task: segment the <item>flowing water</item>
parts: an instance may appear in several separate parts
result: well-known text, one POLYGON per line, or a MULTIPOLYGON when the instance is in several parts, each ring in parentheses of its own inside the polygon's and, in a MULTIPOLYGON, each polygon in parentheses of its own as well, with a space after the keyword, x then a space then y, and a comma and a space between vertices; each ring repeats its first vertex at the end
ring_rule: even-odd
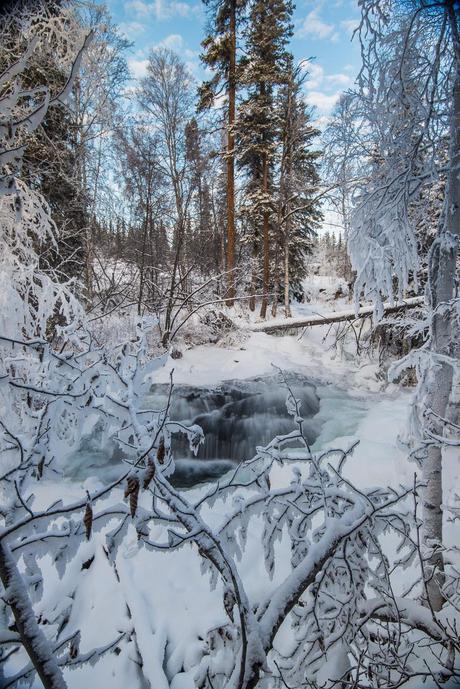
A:
MULTIPOLYGON (((196 457, 191 453, 186 438, 178 434, 173 436, 173 449, 176 467, 172 481, 176 486, 187 487, 218 478, 239 463, 254 456, 257 446, 265 446, 277 435, 287 434, 294 429, 294 421, 287 411, 286 402, 287 390, 277 376, 265 376, 244 380, 225 381, 214 386, 198 387, 182 385, 175 386, 170 411, 170 418, 185 424, 198 424, 203 428, 205 440, 196 457)), ((288 375, 287 381, 295 397, 300 400, 305 434, 309 443, 315 449, 339 436, 352 435, 367 408, 366 400, 352 396, 336 388, 319 384, 297 373, 288 375)), ((94 474, 108 481, 119 473, 121 456, 115 447, 101 447, 96 434, 84 439, 78 452, 73 455, 68 466, 68 475, 80 480, 94 474)), ((168 396, 168 385, 156 385, 145 401, 146 408, 163 408, 168 396)))

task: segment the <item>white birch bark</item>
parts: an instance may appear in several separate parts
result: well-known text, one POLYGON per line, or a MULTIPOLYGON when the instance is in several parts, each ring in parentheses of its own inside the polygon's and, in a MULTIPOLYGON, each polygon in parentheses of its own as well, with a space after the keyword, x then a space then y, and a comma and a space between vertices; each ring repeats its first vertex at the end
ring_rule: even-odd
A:
POLYGON ((23 580, 19 572, 15 561, 8 546, 3 539, 0 543, 0 578, 5 589, 5 597, 10 607, 14 617, 18 634, 25 649, 34 667, 42 682, 44 689, 66 689, 67 686, 50 644, 38 624, 23 580))
MULTIPOLYGON (((444 430, 437 427, 437 416, 446 418, 453 381, 453 366, 459 364, 460 346, 456 320, 453 316, 452 306, 457 294, 456 269, 460 234, 460 43, 458 34, 459 10, 452 5, 449 10, 455 58, 455 77, 453 87, 448 173, 443 221, 430 253, 429 268, 429 301, 433 314, 431 326, 431 341, 432 363, 425 380, 427 390, 426 405, 436 415, 429 415, 428 430, 442 436, 444 430)), ((429 559, 430 578, 427 582, 427 592, 431 606, 437 611, 441 608, 444 600, 441 591, 443 579, 443 559, 440 547, 443 541, 442 446, 430 445, 423 466, 423 477, 426 484, 423 503, 424 537, 425 545, 434 549, 429 559)))

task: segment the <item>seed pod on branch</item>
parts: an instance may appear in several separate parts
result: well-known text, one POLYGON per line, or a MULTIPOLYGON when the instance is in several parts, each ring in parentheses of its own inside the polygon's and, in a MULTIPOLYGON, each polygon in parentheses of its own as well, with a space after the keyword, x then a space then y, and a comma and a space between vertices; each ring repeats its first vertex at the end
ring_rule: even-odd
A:
POLYGON ((160 440, 157 452, 157 459, 159 463, 159 464, 163 465, 164 464, 165 454, 165 448, 164 437, 162 436, 160 440))
POLYGON ((73 660, 77 658, 79 654, 79 647, 81 636, 81 634, 79 630, 70 641, 69 650, 69 658, 73 660))
POLYGON ((134 475, 129 475, 127 478, 126 489, 125 487, 124 497, 127 499, 135 487, 136 483, 138 480, 136 476, 134 475))
POLYGON ((225 610, 228 616, 232 622, 234 622, 233 609, 236 602, 234 592, 229 589, 227 589, 224 594, 223 602, 225 610))
POLYGON ((85 532, 86 540, 90 540, 91 536, 93 519, 93 512, 90 500, 88 500, 86 504, 83 520, 83 523, 85 528, 85 532))
POLYGON ((42 479, 43 473, 45 460, 45 456, 42 456, 37 464, 36 469, 36 475, 38 480, 42 479))
POLYGON ((130 495, 129 503, 130 505, 130 511, 132 518, 134 518, 136 514, 138 504, 139 486, 139 482, 138 480, 136 486, 133 490, 130 495))
POLYGON ((154 477, 155 471, 155 467, 153 461, 149 458, 147 462, 147 465, 144 473, 143 488, 143 489, 147 489, 154 477))
POLYGON ((130 512, 132 517, 134 518, 137 510, 138 503, 138 499, 140 484, 138 476, 132 475, 127 478, 127 484, 124 495, 126 499, 129 497, 130 512))

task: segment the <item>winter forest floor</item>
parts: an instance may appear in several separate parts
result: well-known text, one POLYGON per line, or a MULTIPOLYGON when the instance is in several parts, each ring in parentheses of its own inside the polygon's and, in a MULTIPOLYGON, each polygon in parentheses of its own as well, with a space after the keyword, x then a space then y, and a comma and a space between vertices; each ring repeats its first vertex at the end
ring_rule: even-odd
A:
MULTIPOLYGON (((367 355, 355 357, 350 338, 340 347, 333 346, 336 332, 325 326, 312 328, 303 333, 275 336, 244 330, 247 317, 240 319, 241 333, 214 344, 184 347, 180 359, 168 358, 154 379, 159 384, 168 384, 172 370, 175 385, 214 389, 225 381, 240 381, 274 375, 278 369, 314 382, 321 403, 316 418, 321 429, 312 449, 322 450, 332 447, 346 448, 360 440, 345 470, 345 477, 359 488, 410 485, 417 467, 407 459, 407 452, 398 435, 406 425, 413 390, 385 382, 375 359, 367 355)), ((51 565, 45 578, 45 593, 37 609, 58 612, 71 604, 71 627, 80 627, 82 634, 82 651, 112 642, 115 629, 121 632, 126 628, 126 604, 129 609, 139 655, 143 660, 142 674, 157 689, 195 689, 197 666, 208 632, 225 624, 220 583, 211 591, 209 575, 202 571, 199 557, 194 549, 187 546, 173 552, 151 552, 137 547, 137 536, 133 528, 123 544, 116 561, 116 571, 110 567, 104 554, 102 534, 95 534, 90 542, 82 544, 77 556, 60 581, 51 565), (76 577, 80 582, 77 591, 71 588, 76 577)), ((132 650, 122 647, 118 655, 110 652, 95 664, 65 674, 69 689, 106 686, 109 678, 111 689, 143 687, 132 650)), ((259 600, 270 593, 289 571, 289 543, 277 542, 277 564, 273 580, 266 575, 258 523, 249 530, 248 543, 239 570, 250 598, 259 600)), ((93 491, 102 485, 100 477, 89 477, 82 481, 72 479, 42 482, 36 491, 36 507, 49 504, 53 499, 78 500, 83 489, 93 491)), ((318 312, 325 314, 346 308, 346 298, 332 299, 333 279, 317 278, 309 286, 314 295, 309 303, 293 305, 293 317, 318 312)), ((444 474, 447 503, 459 481, 458 464, 447 460, 444 474)), ((226 517, 229 507, 219 500, 205 515, 214 528, 226 517)), ((291 475, 281 466, 271 472, 272 489, 284 486, 291 475)), ((285 624, 277 639, 277 650, 288 650, 290 642, 289 628, 285 624)), ((186 493, 196 499, 210 488, 199 484, 186 493)), ((448 542, 458 541, 458 527, 450 525, 446 534, 448 542)), ((395 556, 395 544, 389 536, 386 544, 389 560, 395 556)), ((410 567, 406 579, 398 580, 396 594, 402 592, 410 578, 410 567)))

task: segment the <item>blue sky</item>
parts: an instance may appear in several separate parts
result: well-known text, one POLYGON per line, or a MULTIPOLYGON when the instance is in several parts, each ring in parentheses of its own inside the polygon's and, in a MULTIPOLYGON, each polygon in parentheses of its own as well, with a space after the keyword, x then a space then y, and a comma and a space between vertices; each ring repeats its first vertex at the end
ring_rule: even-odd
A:
MULTIPOLYGON (((360 65, 359 48, 356 41, 351 42, 351 35, 358 22, 359 12, 356 0, 298 0, 294 16, 295 31, 291 46, 296 59, 314 58, 309 68, 310 75, 306 85, 306 97, 308 102, 316 107, 320 122, 326 119, 341 92, 352 85, 360 65)), ((201 0, 107 0, 107 5, 120 29, 134 44, 128 61, 133 77, 139 77, 145 73, 146 59, 150 48, 161 45, 169 47, 180 54, 197 80, 201 80, 206 75, 199 61, 201 41, 205 35, 206 18, 205 9, 201 0)))

